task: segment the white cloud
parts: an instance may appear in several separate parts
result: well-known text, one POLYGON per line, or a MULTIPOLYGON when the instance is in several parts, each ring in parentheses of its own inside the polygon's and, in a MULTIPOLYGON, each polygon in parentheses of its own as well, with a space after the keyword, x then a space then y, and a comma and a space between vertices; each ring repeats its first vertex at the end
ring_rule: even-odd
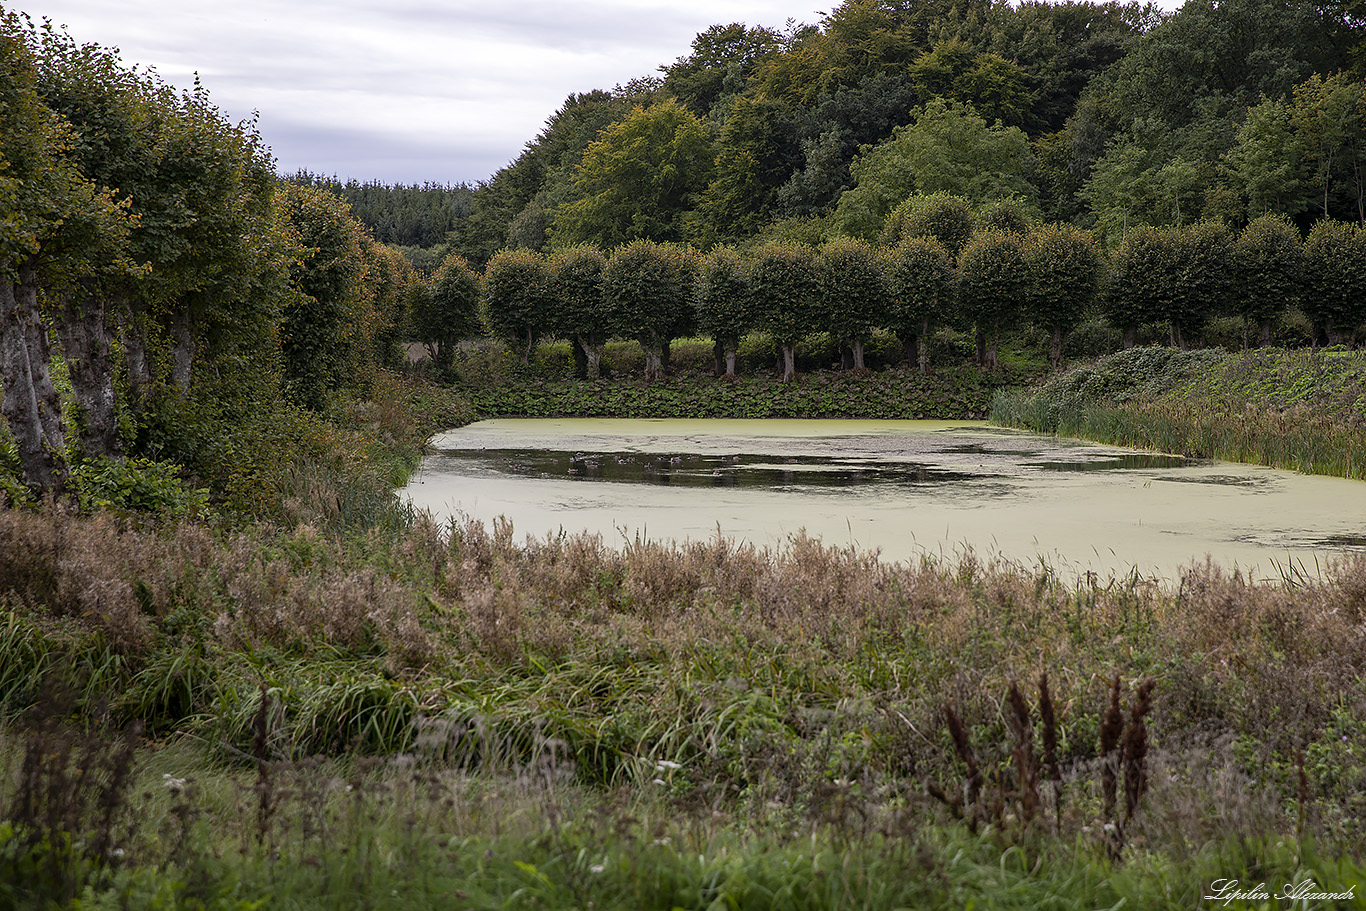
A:
POLYGON ((120 47, 125 63, 152 66, 166 80, 185 87, 198 71, 216 105, 238 120, 259 112, 261 131, 286 173, 298 169, 387 182, 453 182, 481 180, 514 158, 570 93, 611 88, 689 53, 691 38, 714 23, 739 21, 781 28, 791 15, 812 23, 821 17, 814 7, 800 9, 775 0, 730 3, 707 0, 686 4, 648 0, 602 0, 570 4, 538 0, 514 3, 418 0, 383 5, 372 0, 239 0, 230 4, 200 0, 47 0, 27 12, 68 26, 75 40, 120 47))

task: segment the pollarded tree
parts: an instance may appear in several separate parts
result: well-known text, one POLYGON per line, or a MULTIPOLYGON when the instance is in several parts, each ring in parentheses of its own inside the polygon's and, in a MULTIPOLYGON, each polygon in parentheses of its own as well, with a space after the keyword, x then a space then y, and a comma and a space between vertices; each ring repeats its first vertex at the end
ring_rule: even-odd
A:
POLYGON ((977 207, 975 222, 976 229, 996 228, 1022 236, 1026 236, 1037 223, 1038 219, 1035 208, 1030 202, 1017 196, 1006 196, 977 207))
POLYGON ((427 293, 412 296, 410 319, 415 338, 424 344, 436 367, 446 369, 452 366, 456 348, 461 339, 480 334, 481 328, 479 314, 482 289, 479 277, 461 256, 452 253, 442 263, 433 276, 427 293))
POLYGON ((1302 307, 1315 323, 1316 335, 1325 336, 1330 344, 1352 343, 1355 328, 1366 319, 1366 230, 1348 223, 1324 219, 1317 222, 1311 230, 1304 248, 1304 264, 1305 274, 1302 307))
POLYGON ((1226 227, 1220 222, 1203 221, 1189 226, 1167 229, 1173 233, 1176 253, 1172 290, 1167 315, 1171 328, 1172 344, 1184 349, 1201 334, 1208 318, 1229 310, 1233 277, 1232 239, 1226 227))
POLYGON ((820 299, 820 277, 816 251, 808 246, 795 244, 772 244, 761 247, 754 252, 749 275, 756 328, 766 329, 782 350, 783 362, 782 380, 787 382, 795 379, 795 345, 804 335, 822 330, 820 299))
POLYGON ((976 219, 970 202, 963 197, 945 193, 936 193, 928 195, 915 195, 906 199, 889 214, 879 237, 879 243, 886 247, 895 247, 906 239, 914 237, 925 237, 935 239, 948 254, 952 263, 956 263, 959 255, 972 236, 976 226, 976 219))
POLYGON ((872 246, 864 241, 838 236, 820 247, 817 262, 820 280, 820 300, 824 328, 843 345, 847 345, 852 353, 852 368, 864 370, 864 345, 874 328, 887 322, 887 287, 879 259, 872 246))
POLYGON ((1111 259, 1111 268, 1105 280, 1103 291, 1103 307, 1110 322, 1122 332, 1124 348, 1132 348, 1136 343, 1138 325, 1165 318, 1169 311, 1175 256, 1172 232, 1143 225, 1128 232, 1111 259))
POLYGON ((1259 326, 1259 344, 1265 345, 1270 343, 1272 319, 1297 301, 1304 278, 1304 252, 1297 229, 1285 216, 1269 214, 1253 219, 1239 236, 1233 247, 1234 266, 1233 271, 1237 285, 1237 311, 1245 320, 1244 346, 1247 346, 1247 324, 1259 326))
POLYGON ((603 295, 607 308, 617 315, 622 333, 636 336, 645 354, 645 378, 650 381, 661 379, 666 365, 667 349, 671 340, 687 333, 693 324, 692 292, 696 256, 689 250, 679 246, 640 240, 618 248, 609 258, 603 273, 603 295))
POLYGON ((959 268, 958 301, 965 316, 973 321, 976 328, 979 361, 985 366, 999 367, 998 348, 1001 331, 1016 325, 1024 311, 1025 298, 1029 290, 1029 278, 1025 260, 1023 239, 1016 234, 998 229, 989 229, 975 234, 961 253, 959 268))
POLYGON ((718 376, 734 377, 739 340, 753 327, 754 316, 752 311, 746 261, 731 247, 716 247, 701 259, 694 300, 698 329, 714 338, 718 376))
POLYGON ((540 253, 524 250, 502 250, 491 257, 484 271, 484 320, 491 333, 505 340, 524 365, 528 364, 538 338, 546 332, 551 320, 551 301, 546 260, 540 253))
POLYGON ((619 331, 619 318, 609 307, 603 292, 603 275, 607 260, 598 249, 584 245, 557 252, 549 258, 548 267, 550 293, 554 301, 552 328, 555 333, 573 342, 579 349, 586 360, 586 374, 589 379, 597 379, 600 375, 603 348, 608 339, 619 331))
POLYGON ((947 316, 954 297, 954 272, 952 258, 940 243, 932 237, 912 236, 884 252, 884 270, 890 296, 888 323, 902 341, 908 362, 915 361, 922 376, 930 371, 930 332, 933 325, 947 316))
POLYGON ((1092 235, 1073 226, 1058 224, 1035 227, 1025 238, 1024 254, 1029 274, 1028 312, 1030 319, 1051 331, 1050 361, 1054 370, 1060 369, 1062 362, 1062 347, 1065 337, 1085 316, 1097 298, 1105 264, 1092 235))
POLYGON ((374 316, 365 285, 364 229, 350 214, 348 205, 339 197, 321 189, 282 183, 278 189, 281 209, 306 253, 293 270, 293 291, 285 307, 281 332, 286 397, 308 409, 319 410, 326 406, 329 392, 368 374, 374 316))
POLYGON ((409 314, 410 288, 415 284, 426 284, 426 278, 420 274, 406 255, 394 247, 374 241, 367 237, 362 249, 367 261, 366 271, 377 321, 373 344, 373 357, 378 364, 390 369, 398 368, 404 359, 402 343, 409 333, 409 314))

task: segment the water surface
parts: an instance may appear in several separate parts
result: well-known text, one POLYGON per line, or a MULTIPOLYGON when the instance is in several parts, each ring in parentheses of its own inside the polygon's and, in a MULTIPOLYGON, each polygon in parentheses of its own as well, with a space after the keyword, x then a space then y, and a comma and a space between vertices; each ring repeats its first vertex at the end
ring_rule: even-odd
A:
POLYGON ((641 537, 679 539, 725 536, 777 546, 801 530, 830 544, 880 550, 887 559, 910 559, 927 553, 951 556, 965 549, 1033 564, 1041 558, 1063 570, 1175 575, 1179 568, 1209 555, 1222 564, 1273 577, 1292 563, 1312 568, 1337 553, 1366 546, 1366 483, 1301 475, 1270 469, 1141 452, 1002 429, 977 422, 742 420, 502 420, 483 421, 433 438, 431 453, 404 492, 416 505, 444 516, 463 514, 489 522, 499 515, 510 518, 519 534, 599 533, 610 543, 641 537))

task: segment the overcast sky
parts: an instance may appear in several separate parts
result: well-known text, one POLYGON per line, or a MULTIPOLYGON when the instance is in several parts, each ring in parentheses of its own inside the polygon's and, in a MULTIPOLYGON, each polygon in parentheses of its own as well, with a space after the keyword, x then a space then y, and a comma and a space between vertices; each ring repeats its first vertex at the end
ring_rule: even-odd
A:
POLYGON ((515 157, 570 93, 612 88, 689 53, 692 37, 712 24, 735 22, 783 28, 788 18, 816 24, 830 4, 773 0, 588 0, 482 0, 0 0, 6 8, 67 25, 75 40, 118 47, 126 64, 152 65, 164 79, 184 88, 198 71, 214 102, 235 121, 259 111, 260 129, 285 174, 304 168, 322 174, 392 183, 456 183, 483 180, 515 157))

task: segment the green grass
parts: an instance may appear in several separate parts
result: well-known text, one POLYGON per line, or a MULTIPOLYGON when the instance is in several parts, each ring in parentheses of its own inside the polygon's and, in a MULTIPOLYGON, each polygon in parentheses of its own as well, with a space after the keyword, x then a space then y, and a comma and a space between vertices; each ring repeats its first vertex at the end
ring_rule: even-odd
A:
POLYGON ((1214 351, 1181 352, 1168 349, 1132 349, 1051 379, 1034 390, 1003 390, 992 403, 991 420, 1004 425, 1189 456, 1251 463, 1314 474, 1366 479, 1366 357, 1354 352, 1261 350, 1233 354, 1214 351))

